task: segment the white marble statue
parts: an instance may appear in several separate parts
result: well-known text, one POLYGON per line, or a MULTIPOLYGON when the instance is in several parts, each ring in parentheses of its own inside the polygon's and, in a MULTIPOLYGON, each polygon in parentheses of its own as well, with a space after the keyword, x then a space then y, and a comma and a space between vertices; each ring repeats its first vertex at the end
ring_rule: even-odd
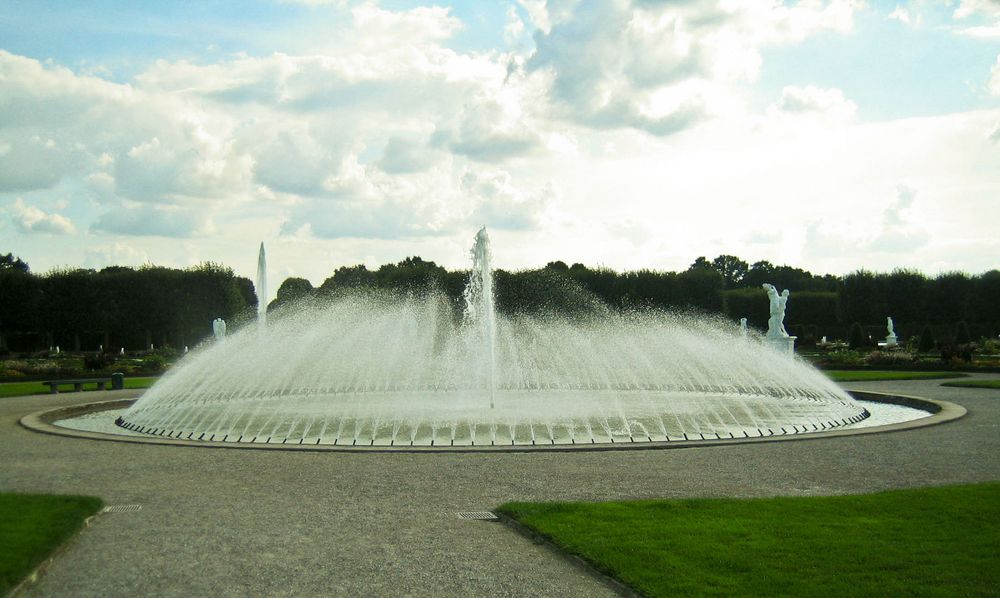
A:
POLYGON ((894 331, 894 325, 893 321, 891 317, 887 317, 887 330, 888 334, 885 341, 885 346, 890 347, 895 347, 898 343, 898 338, 894 331))
POLYGON ((218 340, 222 340, 226 335, 226 322, 221 318, 217 318, 212 322, 213 328, 213 333, 217 341, 218 340))
POLYGON ((779 295, 776 288, 771 284, 765 282, 762 286, 767 292, 770 302, 770 317, 768 323, 768 327, 767 336, 785 338, 789 337, 784 327, 783 322, 785 315, 786 306, 790 291, 786 289, 779 295))

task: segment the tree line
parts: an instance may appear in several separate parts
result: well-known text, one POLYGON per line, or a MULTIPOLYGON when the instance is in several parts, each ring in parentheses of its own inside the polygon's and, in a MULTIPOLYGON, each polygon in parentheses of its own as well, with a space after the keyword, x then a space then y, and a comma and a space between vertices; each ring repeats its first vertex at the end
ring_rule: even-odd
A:
POLYGON ((206 263, 184 270, 153 266, 136 268, 113 266, 99 270, 83 269, 58 269, 42 275, 33 274, 25 262, 9 254, 0 256, 0 350, 33 351, 58 346, 65 350, 136 350, 167 346, 179 349, 198 342, 211 332, 211 321, 218 316, 235 323, 252 316, 257 300, 251 281, 234 275, 232 269, 213 263, 206 263))
MULTIPOLYGON (((643 270, 621 272, 556 261, 538 269, 494 272, 497 307, 501 313, 572 313, 604 308, 691 310, 725 315, 735 321, 744 316, 756 329, 766 329, 769 302, 760 285, 767 282, 792 291, 786 315, 786 328, 806 345, 822 337, 846 339, 853 324, 858 323, 873 337, 885 336, 886 316, 892 316, 901 339, 919 334, 928 325, 940 341, 952 338, 960 322, 976 337, 995 337, 1000 331, 1000 271, 993 270, 977 275, 953 272, 931 277, 909 269, 878 273, 862 270, 843 276, 819 275, 794 267, 761 261, 750 264, 733 255, 721 255, 712 260, 700 256, 686 270, 675 272, 643 270)), ((211 321, 218 316, 238 327, 240 319, 251 318, 257 302, 252 282, 212 262, 184 270, 150 266, 135 268, 113 266, 101 270, 65 269, 36 276, 20 258, 0 255, 0 349, 33 350, 58 344, 69 348, 174 346, 194 345, 211 333, 211 321)), ((459 314, 468 271, 448 269, 418 257, 412 257, 374 269, 361 265, 339 267, 317 288, 304 278, 286 278, 268 309, 278 309, 304 298, 334 297, 360 289, 379 289, 386 292, 423 293, 433 289, 449 298, 459 314)))
MULTIPOLYGON (((950 272, 931 277, 913 270, 899 269, 887 274, 860 270, 844 276, 818 275, 799 268, 762 261, 751 264, 733 255, 721 255, 712 260, 700 256, 683 272, 644 270, 622 272, 554 261, 539 269, 514 271, 495 270, 497 310, 507 313, 542 311, 570 312, 593 308, 595 299, 599 305, 624 308, 688 309, 722 314, 734 320, 746 317, 751 326, 766 330, 769 304, 761 285, 769 283, 792 292, 786 315, 786 328, 806 345, 823 337, 847 340, 852 324, 858 323, 873 338, 885 337, 886 317, 893 317, 897 334, 902 338, 917 335, 928 325, 940 341, 952 340, 960 324, 971 329, 974 337, 995 337, 1000 331, 1000 271, 994 269, 978 275, 950 272)), ((272 308, 301 298, 330 296, 357 287, 403 290, 437 288, 459 305, 468 272, 452 271, 415 256, 399 262, 370 270, 363 265, 340 267, 316 289, 307 279, 289 278, 279 288, 272 308)))

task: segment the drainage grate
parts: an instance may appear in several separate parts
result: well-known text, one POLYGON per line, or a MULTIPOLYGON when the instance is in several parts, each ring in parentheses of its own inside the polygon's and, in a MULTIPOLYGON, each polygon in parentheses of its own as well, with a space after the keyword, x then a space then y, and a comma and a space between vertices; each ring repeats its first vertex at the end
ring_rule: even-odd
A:
POLYGON ((470 512, 459 512, 458 514, 459 518, 469 520, 496 520, 498 519, 497 515, 492 512, 486 511, 474 511, 470 512))
POLYGON ((105 513, 112 513, 135 512, 140 511, 143 505, 137 504, 125 504, 121 505, 110 505, 105 507, 102 512, 105 513))

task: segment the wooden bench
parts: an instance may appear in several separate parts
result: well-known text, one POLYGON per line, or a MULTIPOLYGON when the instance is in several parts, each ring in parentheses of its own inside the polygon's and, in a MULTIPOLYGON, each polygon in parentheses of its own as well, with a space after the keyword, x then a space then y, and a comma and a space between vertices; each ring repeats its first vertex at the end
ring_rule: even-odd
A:
POLYGON ((107 384, 111 382, 111 378, 92 378, 88 379, 73 379, 46 381, 41 383, 50 387, 50 394, 56 394, 59 392, 58 387, 62 385, 67 385, 72 384, 74 387, 74 392, 81 392, 84 384, 96 383, 97 387, 96 390, 102 391, 105 390, 107 384))

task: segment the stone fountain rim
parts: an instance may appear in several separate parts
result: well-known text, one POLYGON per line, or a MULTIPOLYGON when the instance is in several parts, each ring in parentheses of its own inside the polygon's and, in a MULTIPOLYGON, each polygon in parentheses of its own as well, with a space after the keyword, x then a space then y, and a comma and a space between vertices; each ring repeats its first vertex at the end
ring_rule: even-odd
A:
POLYGON ((90 413, 128 407, 138 398, 117 399, 53 408, 28 414, 18 421, 23 428, 41 433, 95 440, 143 444, 153 444, 195 448, 210 448, 248 450, 273 450, 350 453, 499 453, 600 451, 653 450, 725 446, 727 445, 819 439, 907 430, 946 423, 963 417, 967 412, 963 406, 948 401, 890 393, 863 391, 845 391, 856 399, 904 406, 927 411, 931 415, 913 420, 864 428, 838 429, 814 432, 749 438, 661 441, 599 444, 484 446, 366 446, 241 443, 174 439, 155 436, 134 436, 77 430, 55 425, 55 421, 90 413))

